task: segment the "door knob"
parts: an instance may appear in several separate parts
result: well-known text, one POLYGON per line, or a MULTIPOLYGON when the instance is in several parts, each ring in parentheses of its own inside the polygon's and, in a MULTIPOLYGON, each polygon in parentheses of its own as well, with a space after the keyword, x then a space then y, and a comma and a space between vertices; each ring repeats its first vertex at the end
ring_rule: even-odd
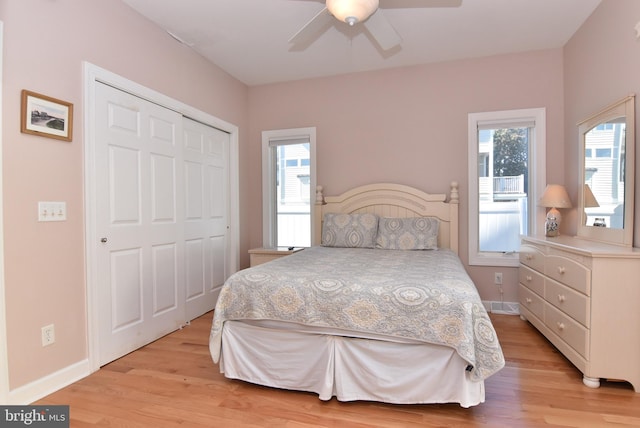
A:
POLYGON ((106 237, 102 237, 104 238, 101 238, 100 242, 102 243, 106 243, 107 242, 107 238, 106 237))

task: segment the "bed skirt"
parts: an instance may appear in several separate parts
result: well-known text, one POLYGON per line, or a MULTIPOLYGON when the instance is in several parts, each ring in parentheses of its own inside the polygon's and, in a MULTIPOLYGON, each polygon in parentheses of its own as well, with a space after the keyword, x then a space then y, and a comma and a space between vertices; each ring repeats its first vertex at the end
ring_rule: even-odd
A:
POLYGON ((226 321, 223 329, 220 369, 226 377, 271 387, 317 393, 321 400, 329 400, 334 397, 341 401, 364 400, 400 404, 455 403, 466 408, 482 403, 485 399, 484 381, 471 381, 466 370, 468 364, 451 348, 417 342, 391 341, 368 337, 349 337, 289 324, 285 330, 268 328, 259 322, 226 321))

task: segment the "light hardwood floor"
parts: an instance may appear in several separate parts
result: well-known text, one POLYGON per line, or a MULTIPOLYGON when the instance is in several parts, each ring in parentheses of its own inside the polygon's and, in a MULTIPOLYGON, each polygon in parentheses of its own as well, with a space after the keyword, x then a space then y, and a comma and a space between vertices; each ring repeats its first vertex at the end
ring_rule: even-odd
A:
POLYGON ((315 394, 271 389, 224 378, 211 360, 208 349, 208 337, 213 313, 207 313, 186 327, 107 365, 97 372, 33 404, 70 404, 71 427, 115 426, 120 427, 408 427, 537 427, 541 426, 572 427, 640 426, 640 398, 627 383, 606 382, 598 389, 590 389, 582 384, 580 373, 531 326, 515 316, 491 315, 506 357, 506 367, 486 381, 486 402, 468 410, 454 404, 440 405, 391 405, 367 402, 340 403, 334 399, 328 402, 320 401, 315 394))

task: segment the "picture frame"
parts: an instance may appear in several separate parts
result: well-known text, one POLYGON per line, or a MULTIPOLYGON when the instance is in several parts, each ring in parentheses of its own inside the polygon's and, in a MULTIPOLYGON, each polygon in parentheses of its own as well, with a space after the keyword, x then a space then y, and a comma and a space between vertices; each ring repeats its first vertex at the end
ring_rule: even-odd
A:
POLYGON ((70 142, 72 141, 73 119, 73 104, 41 94, 26 90, 22 90, 21 119, 21 132, 60 140, 70 142))

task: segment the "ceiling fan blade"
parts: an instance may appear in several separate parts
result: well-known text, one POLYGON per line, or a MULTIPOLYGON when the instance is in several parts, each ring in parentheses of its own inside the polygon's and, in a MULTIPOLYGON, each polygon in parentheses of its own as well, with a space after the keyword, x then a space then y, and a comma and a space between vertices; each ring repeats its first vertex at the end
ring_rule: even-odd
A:
POLYGON ((312 42, 315 38, 333 24, 333 17, 326 7, 325 7, 308 22, 294 35, 289 39, 289 43, 302 46, 307 45, 312 42))
POLYGON ((386 18, 381 10, 379 9, 369 17, 364 23, 364 25, 371 35, 376 41, 382 49, 386 51, 398 45, 402 42, 402 38, 400 36, 386 18))
POLYGON ((397 9, 395 8, 426 8, 459 7, 462 5, 462 0, 380 0, 380 7, 397 9))

